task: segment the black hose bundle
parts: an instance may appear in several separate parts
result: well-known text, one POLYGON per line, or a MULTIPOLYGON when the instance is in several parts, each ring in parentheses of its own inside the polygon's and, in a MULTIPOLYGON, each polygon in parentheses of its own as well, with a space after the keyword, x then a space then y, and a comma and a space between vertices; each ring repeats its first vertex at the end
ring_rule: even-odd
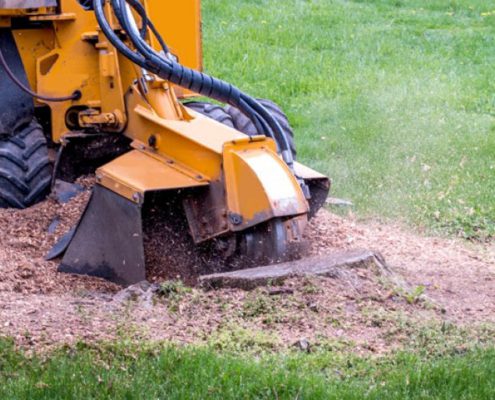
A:
POLYGON ((241 91, 236 87, 224 81, 181 65, 170 56, 168 47, 153 24, 149 19, 143 6, 139 0, 93 0, 93 5, 96 17, 100 27, 107 38, 117 50, 134 63, 146 70, 177 85, 218 101, 225 103, 237 108, 253 121, 258 131, 275 140, 285 162, 292 170, 294 162, 289 141, 279 124, 273 117, 257 100, 241 91), (133 45, 134 49, 130 48, 117 34, 110 25, 105 15, 104 6, 105 2, 109 2, 122 29, 133 45), (156 37, 164 52, 158 52, 150 46, 145 39, 149 29, 156 37), (130 10, 131 7, 141 17, 142 25, 139 29, 130 10))

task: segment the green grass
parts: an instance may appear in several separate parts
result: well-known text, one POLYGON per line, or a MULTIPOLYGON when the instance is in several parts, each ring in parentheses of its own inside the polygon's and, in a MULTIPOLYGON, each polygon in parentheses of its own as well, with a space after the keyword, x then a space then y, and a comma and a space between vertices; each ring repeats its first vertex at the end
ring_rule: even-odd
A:
POLYGON ((155 347, 151 348, 102 345, 96 347, 80 346, 75 349, 58 350, 48 358, 37 356, 28 358, 6 341, 0 341, 0 398, 7 399, 165 399, 365 399, 493 399, 495 395, 495 350, 478 350, 462 355, 452 355, 439 359, 423 360, 416 356, 404 354, 392 357, 377 359, 340 358, 328 353, 271 355, 254 360, 232 355, 219 355, 206 348, 155 347))
MULTIPOLYGON (((404 220, 412 226, 482 240, 495 236, 495 77, 495 3, 478 0, 370 0, 364 1, 300 0, 203 0, 206 71, 232 82, 256 96, 270 98, 283 105, 295 129, 300 160, 333 177, 333 195, 353 200, 358 216, 404 220)), ((60 349, 46 356, 26 356, 7 341, 0 339, 0 399, 244 399, 495 399, 495 350, 447 350, 433 336, 411 337, 411 341, 420 341, 427 354, 412 346, 408 353, 377 358, 361 358, 341 351, 321 348, 310 354, 292 352, 257 356, 245 351, 244 346, 270 349, 272 338, 246 333, 242 336, 218 335, 209 347, 144 346, 103 344, 60 349)), ((251 303, 245 310, 247 316, 255 313, 266 304, 251 303)), ((180 295, 179 288, 162 288, 173 299, 180 295)))
POLYGON ((415 227, 482 240, 495 236, 495 126, 495 79, 492 74, 495 63, 495 3, 478 0, 370 0, 366 1, 302 0, 279 1, 273 0, 204 0, 203 5, 206 70, 241 87, 255 96, 270 98, 283 105, 295 129, 300 160, 329 175, 334 180, 333 195, 351 199, 359 216, 403 220, 415 227))

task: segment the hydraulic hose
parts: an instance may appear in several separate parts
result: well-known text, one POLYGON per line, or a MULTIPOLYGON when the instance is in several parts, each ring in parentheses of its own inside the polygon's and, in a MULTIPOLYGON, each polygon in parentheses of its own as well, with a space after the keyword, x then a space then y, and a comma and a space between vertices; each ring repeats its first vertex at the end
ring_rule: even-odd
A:
POLYGON ((19 87, 20 89, 34 98, 44 101, 51 102, 63 102, 73 100, 78 100, 82 97, 82 93, 78 90, 74 91, 72 95, 60 97, 54 97, 44 96, 36 93, 26 86, 18 79, 10 68, 5 58, 1 49, 0 50, 0 64, 3 68, 7 75, 15 85, 19 87))
POLYGON ((143 6, 139 0, 93 0, 95 15, 102 31, 114 47, 127 58, 144 69, 164 79, 184 88, 237 108, 252 120, 258 130, 276 141, 279 150, 284 160, 292 170, 294 162, 289 141, 279 124, 267 110, 254 98, 244 93, 236 87, 222 80, 210 76, 206 74, 183 66, 168 56, 168 47, 165 42, 149 19, 143 6), (108 21, 103 7, 105 3, 110 4, 119 24, 134 48, 130 48, 114 31, 108 21), (151 47, 147 41, 144 32, 148 28, 152 31, 166 54, 161 54, 151 47), (142 28, 138 29, 134 17, 130 11, 129 6, 138 14, 142 21, 142 28))

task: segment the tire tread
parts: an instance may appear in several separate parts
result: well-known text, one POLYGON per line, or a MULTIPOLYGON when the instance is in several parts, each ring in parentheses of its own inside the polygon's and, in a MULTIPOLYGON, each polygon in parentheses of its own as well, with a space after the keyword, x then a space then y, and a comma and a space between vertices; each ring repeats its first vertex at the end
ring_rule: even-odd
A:
POLYGON ((51 180, 51 164, 48 157, 47 143, 41 127, 34 119, 31 123, 20 128, 12 136, 0 138, 0 208, 26 208, 44 199, 49 192, 51 180))
POLYGON ((185 104, 185 106, 193 110, 214 120, 232 128, 234 128, 234 123, 231 116, 224 108, 220 106, 215 104, 197 101, 198 102, 190 102, 185 104))
MULTIPOLYGON (((297 154, 294 137, 294 132, 286 115, 278 105, 270 100, 264 99, 258 99, 258 102, 276 119, 289 141, 291 151, 295 159, 297 154)), ((254 123, 237 108, 230 106, 226 106, 225 109, 232 118, 234 124, 234 128, 250 136, 262 134, 264 132, 258 132, 254 123)))

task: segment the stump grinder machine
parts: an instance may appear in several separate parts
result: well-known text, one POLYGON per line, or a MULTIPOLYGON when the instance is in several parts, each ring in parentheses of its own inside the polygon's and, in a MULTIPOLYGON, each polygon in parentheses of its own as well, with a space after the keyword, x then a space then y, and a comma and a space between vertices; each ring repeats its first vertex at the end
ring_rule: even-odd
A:
POLYGON ((91 197, 79 222, 55 248, 55 255, 61 258, 59 271, 99 276, 127 286, 146 278, 143 214, 149 210, 165 210, 167 215, 181 218, 187 228, 184 233, 199 251, 210 251, 216 255, 212 259, 233 266, 238 259, 245 265, 260 265, 290 260, 297 253, 308 221, 324 203, 331 184, 326 177, 296 162, 293 135, 286 116, 273 102, 253 98, 232 85, 201 72, 200 0, 0 0, 0 207, 25 208, 45 199, 56 180, 70 181, 86 173, 95 173, 96 181, 91 197))

